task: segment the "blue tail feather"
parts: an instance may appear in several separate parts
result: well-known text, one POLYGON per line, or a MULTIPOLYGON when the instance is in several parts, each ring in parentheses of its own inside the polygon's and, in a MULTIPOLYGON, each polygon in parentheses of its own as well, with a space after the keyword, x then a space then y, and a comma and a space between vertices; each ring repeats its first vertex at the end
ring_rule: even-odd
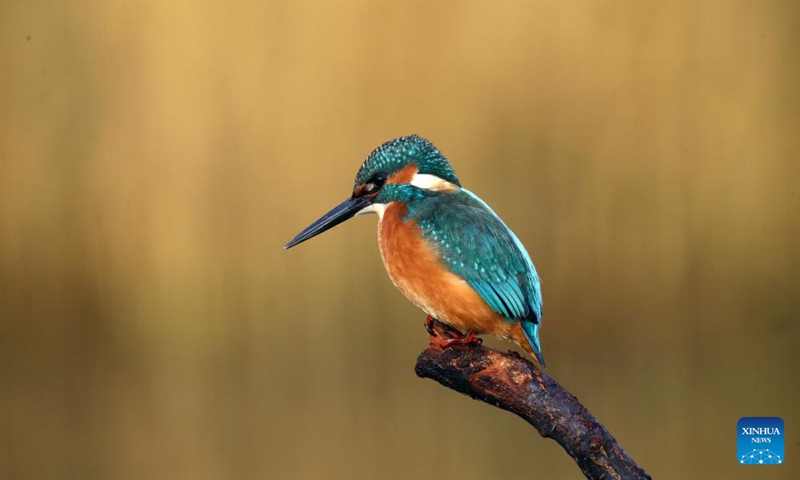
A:
POLYGON ((542 367, 546 367, 545 362, 541 352, 541 347, 539 337, 539 324, 528 320, 522 320, 521 325, 522 329, 528 342, 532 348, 538 360, 542 367))

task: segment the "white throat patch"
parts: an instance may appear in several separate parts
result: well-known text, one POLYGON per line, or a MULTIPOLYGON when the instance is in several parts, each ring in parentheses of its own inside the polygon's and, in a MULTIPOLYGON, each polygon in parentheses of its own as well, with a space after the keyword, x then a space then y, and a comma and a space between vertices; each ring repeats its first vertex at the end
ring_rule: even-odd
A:
POLYGON ((363 215, 371 213, 377 213, 381 220, 387 207, 387 204, 377 203, 373 203, 356 213, 356 217, 357 216, 363 215))

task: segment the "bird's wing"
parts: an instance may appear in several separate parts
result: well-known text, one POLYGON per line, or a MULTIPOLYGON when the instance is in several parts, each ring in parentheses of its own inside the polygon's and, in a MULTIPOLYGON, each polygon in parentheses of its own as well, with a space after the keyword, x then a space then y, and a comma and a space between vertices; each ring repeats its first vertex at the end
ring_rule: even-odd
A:
POLYGON ((494 311, 509 319, 527 319, 537 324, 541 316, 541 293, 539 279, 530 257, 515 235, 485 203, 469 191, 462 189, 456 193, 439 196, 435 208, 422 208, 416 219, 427 241, 436 246, 441 256, 441 261, 453 272, 465 280, 494 311))

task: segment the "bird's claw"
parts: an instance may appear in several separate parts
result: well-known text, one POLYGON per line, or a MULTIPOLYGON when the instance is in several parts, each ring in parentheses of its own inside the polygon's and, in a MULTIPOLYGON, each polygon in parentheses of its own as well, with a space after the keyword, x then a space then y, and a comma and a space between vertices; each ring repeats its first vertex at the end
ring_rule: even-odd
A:
POLYGON ((437 319, 428 314, 424 323, 426 330, 430 336, 430 343, 437 345, 441 348, 445 348, 454 345, 482 344, 482 339, 476 336, 473 331, 468 331, 466 335, 463 335, 455 329, 444 324, 440 324, 438 331, 434 323, 437 319))
POLYGON ((466 336, 448 338, 444 339, 440 339, 438 342, 439 346, 443 348, 455 345, 482 344, 482 339, 474 335, 473 331, 469 331, 466 336))
POLYGON ((436 319, 430 315, 427 315, 427 316, 424 323, 425 328, 429 335, 434 336, 435 336, 435 332, 433 326, 433 321, 436 319))

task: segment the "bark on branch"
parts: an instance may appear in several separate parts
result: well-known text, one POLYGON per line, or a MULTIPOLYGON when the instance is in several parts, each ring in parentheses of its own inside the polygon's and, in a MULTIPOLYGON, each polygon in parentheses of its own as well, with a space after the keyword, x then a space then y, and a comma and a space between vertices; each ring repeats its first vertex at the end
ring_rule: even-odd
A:
POLYGON ((588 479, 629 479, 652 478, 637 465, 602 424, 571 394, 550 377, 540 371, 533 363, 513 352, 503 353, 478 344, 454 345, 442 348, 438 345, 441 338, 463 337, 460 333, 434 319, 432 327, 431 345, 419 355, 415 370, 418 376, 432 379, 447 387, 478 400, 516 414, 532 425, 544 437, 557 441, 575 461, 588 479))

